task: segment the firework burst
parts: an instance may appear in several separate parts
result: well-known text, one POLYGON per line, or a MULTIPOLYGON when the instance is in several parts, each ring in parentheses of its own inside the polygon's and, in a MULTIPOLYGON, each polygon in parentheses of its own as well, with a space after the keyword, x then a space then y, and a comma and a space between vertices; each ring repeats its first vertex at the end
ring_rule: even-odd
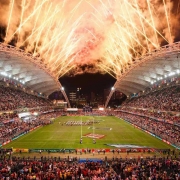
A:
POLYGON ((140 0, 81 0, 60 0, 37 0, 33 1, 29 0, 10 0, 1 2, 0 16, 1 27, 5 27, 6 31, 3 38, 5 43, 12 43, 17 47, 22 48, 36 56, 40 56, 42 62, 57 79, 72 70, 75 73, 81 73, 85 71, 96 72, 106 72, 116 78, 125 71, 126 67, 138 58, 155 48, 159 48, 162 43, 172 43, 176 34, 173 27, 179 19, 172 14, 173 5, 172 2, 163 0, 162 1, 140 0), (83 65, 88 65, 84 70, 80 69, 83 65))

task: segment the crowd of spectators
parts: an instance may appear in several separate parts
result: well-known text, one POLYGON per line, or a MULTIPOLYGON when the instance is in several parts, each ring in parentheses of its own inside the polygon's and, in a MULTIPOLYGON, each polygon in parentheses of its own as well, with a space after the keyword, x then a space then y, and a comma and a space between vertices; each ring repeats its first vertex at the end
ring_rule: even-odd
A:
POLYGON ((6 112, 1 114, 0 115, 0 124, 2 124, 4 122, 8 122, 13 119, 17 119, 18 117, 17 113, 11 112, 13 113, 6 112))
POLYGON ((0 87, 0 95, 1 99, 0 106, 0 111, 17 110, 15 109, 22 108, 32 108, 44 106, 48 106, 52 105, 50 101, 44 98, 33 96, 35 95, 28 94, 25 92, 21 90, 11 87, 6 87, 2 85, 0 87))
POLYGON ((11 140, 21 134, 27 132, 31 129, 40 125, 43 125, 49 123, 49 120, 53 117, 57 117, 57 113, 52 111, 51 113, 50 109, 52 106, 52 102, 47 99, 29 94, 22 90, 12 86, 6 86, 2 83, 0 86, 0 97, 1 95, 0 109, 1 113, 0 114, 0 144, 1 144, 10 140, 11 140), (35 115, 33 120, 25 121, 18 117, 18 111, 20 112, 21 109, 28 109, 33 111, 33 109, 39 113, 39 115, 35 117, 35 115))
POLYGON ((80 159, 74 158, 63 159, 61 158, 48 158, 42 157, 39 160, 35 158, 30 159, 13 157, 8 159, 4 159, 0 164, 0 179, 7 179, 12 180, 16 179, 21 180, 25 179, 29 180, 33 179, 40 180, 148 180, 160 180, 158 179, 167 180, 179 180, 180 176, 180 162, 178 159, 156 158, 148 158, 126 159, 118 158, 99 160, 87 160, 81 161, 80 159))
POLYGON ((134 114, 145 116, 153 118, 157 120, 164 121, 168 122, 172 124, 180 124, 180 119, 179 115, 170 113, 170 112, 165 111, 153 110, 147 109, 143 109, 136 107, 137 108, 131 107, 127 107, 125 106, 118 110, 120 110, 124 112, 130 112, 134 114))
POLYGON ((12 139, 19 135, 23 133, 30 132, 28 131, 35 127, 41 124, 40 123, 39 121, 32 121, 28 122, 20 121, 13 121, 11 122, 10 120, 10 122, 3 124, 0 128, 0 140, 2 143, 12 139))
POLYGON ((133 98, 123 104, 123 106, 130 107, 135 107, 153 109, 157 109, 161 111, 171 111, 180 112, 180 86, 179 84, 175 84, 177 85, 167 87, 159 90, 153 91, 145 95, 138 97, 133 98))
MULTIPOLYGON (((52 119, 57 117, 61 115, 62 113, 63 112, 55 111, 49 111, 51 112, 42 113, 37 116, 34 116, 32 121, 31 117, 29 120, 23 121, 22 122, 21 118, 16 117, 16 119, 13 119, 13 121, 10 120, 6 122, 1 122, 0 127, 0 144, 1 144, 8 141, 13 139, 24 133, 27 133, 32 129, 39 126, 46 125, 52 123, 52 119)), ((14 115, 15 117, 15 114, 14 115)))
POLYGON ((51 120, 57 117, 62 115, 64 113, 62 111, 58 111, 50 110, 52 111, 48 111, 41 113, 37 116, 37 120, 44 122, 51 120))

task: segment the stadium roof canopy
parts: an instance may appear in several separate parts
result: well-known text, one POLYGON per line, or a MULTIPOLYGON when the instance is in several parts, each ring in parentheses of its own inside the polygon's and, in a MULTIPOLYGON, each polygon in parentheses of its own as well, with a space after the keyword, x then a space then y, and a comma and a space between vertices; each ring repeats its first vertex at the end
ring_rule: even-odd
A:
POLYGON ((150 53, 148 53, 139 59, 135 60, 133 64, 129 65, 122 73, 118 78, 115 84, 110 93, 105 105, 106 108, 112 95, 114 91, 118 90, 122 92, 128 96, 132 94, 136 94, 136 93, 144 91, 146 88, 150 87, 155 83, 164 79, 166 79, 180 73, 180 42, 175 43, 167 45, 155 50, 150 53))
POLYGON ((34 57, 30 54, 26 53, 22 50, 12 46, 3 44, 4 43, 0 43, 0 72, 1 76, 4 76, 17 82, 23 84, 23 86, 28 88, 37 93, 42 94, 47 97, 48 96, 53 92, 61 90, 61 91, 69 105, 70 106, 68 99, 64 91, 64 90, 59 81, 54 75, 50 73, 46 67, 37 60, 37 57, 34 57))

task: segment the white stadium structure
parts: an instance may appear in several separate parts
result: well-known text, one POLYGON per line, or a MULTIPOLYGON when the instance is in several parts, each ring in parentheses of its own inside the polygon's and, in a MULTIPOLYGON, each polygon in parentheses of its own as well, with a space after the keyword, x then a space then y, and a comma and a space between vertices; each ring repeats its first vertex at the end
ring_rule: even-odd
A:
POLYGON ((68 106, 70 106, 69 101, 63 87, 62 86, 59 81, 54 75, 50 73, 43 63, 41 63, 40 59, 37 58, 39 57, 34 57, 30 54, 22 50, 17 48, 10 45, 6 45, 2 43, 0 43, 0 75, 4 77, 20 83, 32 93, 42 95, 47 98, 50 94, 56 91, 61 91, 64 96, 64 97, 68 104, 68 106))
POLYGON ((106 102, 105 107, 107 107, 111 97, 115 90, 119 90, 128 96, 147 90, 145 89, 154 85, 153 84, 164 79, 164 80, 169 77, 177 76, 180 72, 180 42, 175 43, 164 46, 149 53, 138 59, 131 64, 125 70, 118 78, 108 97, 106 102))

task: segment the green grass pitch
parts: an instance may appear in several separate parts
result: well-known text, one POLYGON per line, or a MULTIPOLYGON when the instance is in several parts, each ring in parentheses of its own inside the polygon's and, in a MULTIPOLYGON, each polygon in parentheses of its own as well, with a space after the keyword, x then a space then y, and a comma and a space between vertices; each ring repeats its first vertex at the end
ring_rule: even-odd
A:
POLYGON ((19 138, 2 147, 5 148, 16 148, 39 149, 50 149, 73 148, 111 148, 104 144, 130 144, 143 146, 147 146, 151 148, 162 148, 167 149, 172 147, 159 140, 152 136, 138 129, 124 121, 115 117, 111 116, 104 117, 100 116, 62 116, 55 119, 53 123, 49 125, 39 128, 19 138), (67 121, 83 121, 92 120, 94 117, 94 120, 99 120, 99 123, 94 123, 94 125, 86 126, 67 126, 62 124, 67 121), (96 139, 96 144, 93 144, 92 138, 87 137, 83 137, 83 142, 84 143, 80 144, 80 140, 81 134, 85 135, 89 133, 105 135, 102 139, 96 139), (111 127, 111 130, 107 129, 111 127))

